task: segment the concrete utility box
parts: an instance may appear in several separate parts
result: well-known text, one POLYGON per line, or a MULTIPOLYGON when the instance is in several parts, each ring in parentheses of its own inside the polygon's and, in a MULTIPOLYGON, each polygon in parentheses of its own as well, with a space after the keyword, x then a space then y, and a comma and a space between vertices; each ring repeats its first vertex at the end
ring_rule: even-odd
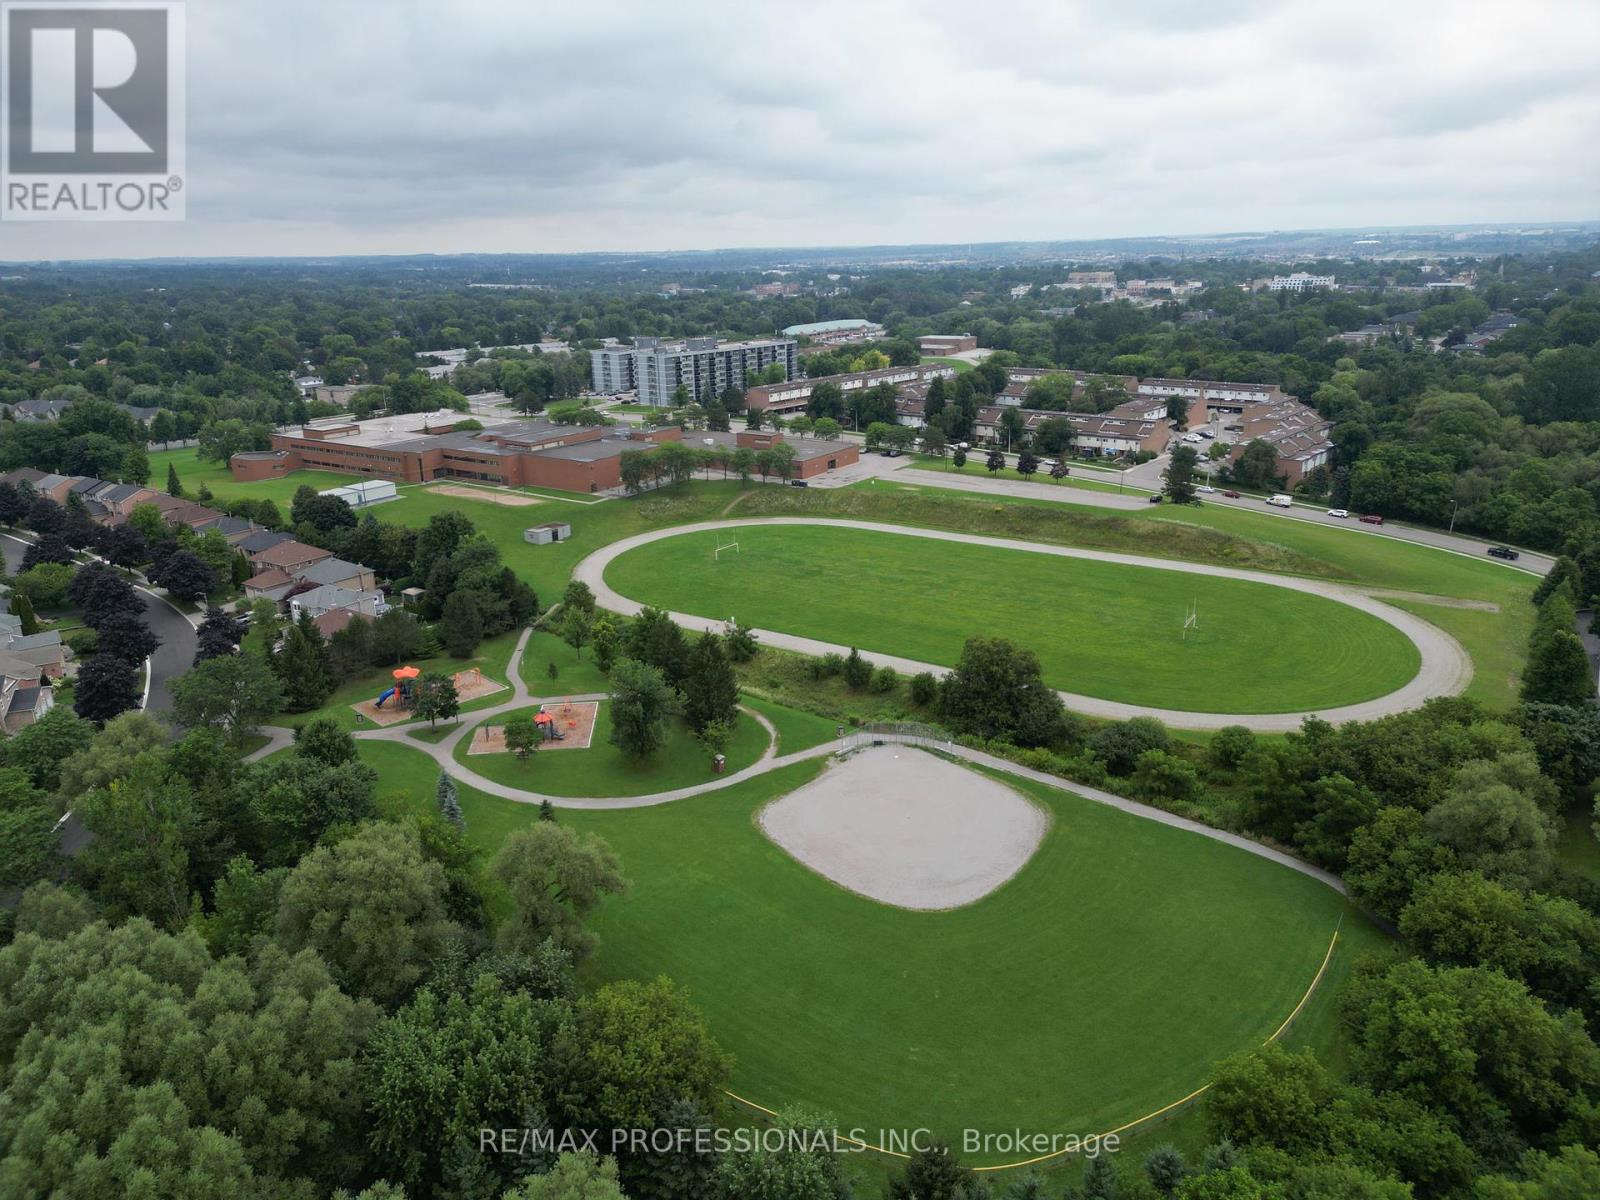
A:
POLYGON ((524 538, 527 543, 538 545, 549 544, 569 539, 572 533, 570 524, 562 522, 553 522, 525 529, 524 538))

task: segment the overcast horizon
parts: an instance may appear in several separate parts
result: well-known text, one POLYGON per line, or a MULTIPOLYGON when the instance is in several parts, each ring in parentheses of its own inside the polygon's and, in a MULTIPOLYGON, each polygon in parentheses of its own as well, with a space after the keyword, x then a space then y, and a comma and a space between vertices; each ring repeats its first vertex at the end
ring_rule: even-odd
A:
POLYGON ((1582 223, 1600 214, 1600 83, 1592 66, 1600 38, 1600 7, 1577 0, 1536 0, 1515 8, 1479 1, 1391 6, 1363 0, 1323 12, 1266 0, 1221 0, 1199 12, 1176 0, 1139 4, 884 4, 868 10, 827 0, 792 16, 704 1, 663 8, 616 2, 564 7, 477 0, 442 10, 371 3, 252 5, 229 0, 188 7, 188 220, 183 223, 0 224, 0 260, 617 252, 1088 240, 1380 226, 1582 223))

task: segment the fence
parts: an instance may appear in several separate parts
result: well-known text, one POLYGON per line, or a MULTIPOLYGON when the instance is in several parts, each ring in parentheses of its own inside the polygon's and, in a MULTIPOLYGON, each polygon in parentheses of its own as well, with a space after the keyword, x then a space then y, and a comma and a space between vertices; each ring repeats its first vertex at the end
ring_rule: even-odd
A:
POLYGON ((945 731, 933 726, 912 722, 890 722, 886 723, 871 723, 857 727, 841 726, 841 749, 848 751, 888 743, 907 744, 933 749, 947 748, 954 744, 945 731))

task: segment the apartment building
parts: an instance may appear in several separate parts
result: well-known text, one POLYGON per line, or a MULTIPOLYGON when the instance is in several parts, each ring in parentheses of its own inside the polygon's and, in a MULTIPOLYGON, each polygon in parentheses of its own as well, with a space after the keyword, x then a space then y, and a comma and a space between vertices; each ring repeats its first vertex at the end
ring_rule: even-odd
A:
POLYGON ((789 380, 797 376, 797 340, 789 338, 723 342, 713 336, 666 343, 657 337, 639 337, 632 348, 610 348, 591 351, 592 386, 597 393, 611 395, 636 389, 640 403, 669 408, 680 385, 693 403, 706 404, 730 386, 744 391, 746 378, 779 364, 789 380), (625 353, 628 363, 618 361, 625 353))
POLYGON ((1300 292, 1322 288, 1333 289, 1336 285, 1335 275, 1314 275, 1304 272, 1296 272, 1286 276, 1274 276, 1267 282, 1267 289, 1271 291, 1287 291, 1300 292))
POLYGON ((926 384, 935 378, 952 378, 957 371, 949 364, 930 363, 792 380, 782 384, 760 385, 750 388, 745 395, 746 408, 785 414, 795 413, 805 408, 814 389, 824 383, 834 384, 846 393, 883 384, 897 386, 926 384))

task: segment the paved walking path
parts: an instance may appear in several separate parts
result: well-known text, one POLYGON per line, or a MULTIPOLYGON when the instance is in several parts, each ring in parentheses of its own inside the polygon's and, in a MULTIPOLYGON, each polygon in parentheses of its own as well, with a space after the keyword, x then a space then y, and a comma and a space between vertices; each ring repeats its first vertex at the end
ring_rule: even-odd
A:
MULTIPOLYGON (((1394 626, 1417 646, 1422 661, 1417 674, 1401 688, 1373 700, 1309 712, 1255 714, 1195 712, 1135 705, 1063 691, 1059 694, 1070 709, 1107 720, 1151 715, 1174 727, 1206 731, 1239 724, 1261 733, 1297 731, 1306 717, 1314 715, 1334 723, 1376 718, 1414 709, 1432 697, 1459 694, 1471 680, 1471 658, 1454 638, 1420 618, 1372 598, 1355 588, 1328 582, 1248 570, 1051 545, 1027 541, 855 520, 775 517, 720 520, 673 527, 637 535, 609 544, 580 561, 573 576, 589 585, 601 605, 628 615, 638 614, 642 605, 617 593, 605 583, 605 568, 616 558, 640 546, 666 538, 707 531, 757 525, 832 526, 961 543, 1261 583, 1330 599, 1354 607, 1394 626)), ((848 646, 762 629, 758 632, 765 644, 813 656, 848 652, 848 646)), ((890 665, 900 672, 946 674, 948 667, 865 650, 861 654, 876 666, 890 665)), ((721 630, 723 621, 675 612, 670 615, 678 624, 694 630, 721 630)))

